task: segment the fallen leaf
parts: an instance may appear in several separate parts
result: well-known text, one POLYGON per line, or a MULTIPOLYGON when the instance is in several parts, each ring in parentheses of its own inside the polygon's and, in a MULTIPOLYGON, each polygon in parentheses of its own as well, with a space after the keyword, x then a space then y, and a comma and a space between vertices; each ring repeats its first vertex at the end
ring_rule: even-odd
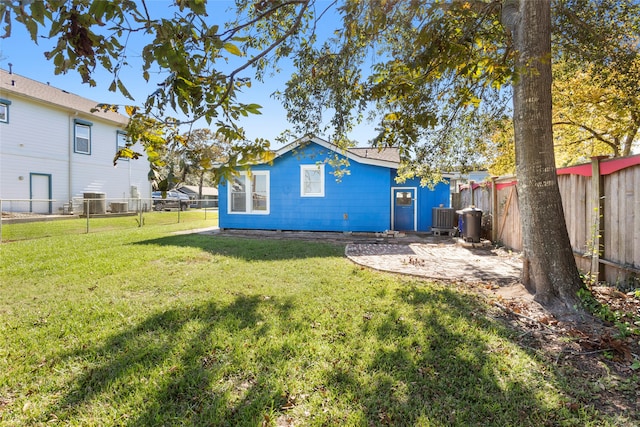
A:
POLYGON ((613 350, 625 361, 632 361, 633 357, 630 349, 628 344, 624 341, 619 339, 614 338, 608 335, 602 336, 602 344, 603 348, 609 348, 613 350))

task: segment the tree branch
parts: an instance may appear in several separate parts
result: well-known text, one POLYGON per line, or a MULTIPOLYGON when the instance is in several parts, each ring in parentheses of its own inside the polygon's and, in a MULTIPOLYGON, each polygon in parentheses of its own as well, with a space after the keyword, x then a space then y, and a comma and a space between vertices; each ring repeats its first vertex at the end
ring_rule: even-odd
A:
POLYGON ((211 107, 215 109, 221 106, 229 96, 233 87, 236 75, 257 62, 264 57, 294 33, 300 25, 303 16, 308 7, 309 3, 308 1, 297 1, 288 3, 293 4, 300 4, 304 5, 300 10, 293 24, 285 33, 259 54, 254 57, 241 66, 232 71, 228 76, 227 88, 219 101, 211 107))
POLYGON ((605 144, 606 144, 612 148, 614 152, 616 157, 619 155, 619 148, 617 144, 606 139, 604 136, 607 133, 600 133, 586 125, 582 124, 575 123, 571 121, 564 121, 560 122, 556 122, 552 123, 553 126, 558 125, 567 125, 576 127, 585 131, 591 134, 593 138, 605 144))
POLYGON ((309 4, 310 0, 291 0, 278 4, 270 9, 260 14, 253 19, 243 24, 229 29, 218 35, 222 41, 227 41, 234 37, 236 33, 237 33, 245 28, 249 27, 263 19, 266 18, 282 8, 291 5, 300 5, 305 4, 303 11, 307 9, 309 4))

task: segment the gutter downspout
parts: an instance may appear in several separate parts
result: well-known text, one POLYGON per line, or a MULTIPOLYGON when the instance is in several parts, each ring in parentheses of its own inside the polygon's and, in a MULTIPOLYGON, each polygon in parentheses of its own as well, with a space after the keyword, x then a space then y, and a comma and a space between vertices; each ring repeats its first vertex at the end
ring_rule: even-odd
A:
POLYGON ((72 211, 73 209, 73 195, 72 191, 73 173, 73 146, 74 124, 73 117, 79 115, 76 111, 74 114, 69 116, 69 124, 68 147, 68 181, 67 185, 68 189, 68 200, 70 204, 72 211))

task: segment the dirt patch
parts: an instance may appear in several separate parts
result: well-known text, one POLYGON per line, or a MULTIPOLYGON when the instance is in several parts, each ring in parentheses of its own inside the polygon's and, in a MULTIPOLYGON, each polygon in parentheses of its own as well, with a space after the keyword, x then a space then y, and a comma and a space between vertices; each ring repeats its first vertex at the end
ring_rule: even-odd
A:
POLYGON ((611 287, 594 287, 591 291, 598 302, 616 312, 621 322, 605 322, 595 317, 585 316, 576 321, 566 321, 556 318, 535 301, 521 284, 513 284, 505 287, 477 286, 477 290, 489 300, 501 318, 519 332, 515 340, 522 347, 533 351, 576 390, 566 401, 567 408, 578 411, 581 406, 592 406, 600 412, 615 416, 623 415, 626 419, 618 421, 621 426, 640 426, 640 333, 637 328, 640 317, 640 300, 635 295, 614 291, 616 301, 610 302, 611 287), (627 328, 621 329, 625 318, 633 320, 625 324, 636 328, 634 332, 627 328))

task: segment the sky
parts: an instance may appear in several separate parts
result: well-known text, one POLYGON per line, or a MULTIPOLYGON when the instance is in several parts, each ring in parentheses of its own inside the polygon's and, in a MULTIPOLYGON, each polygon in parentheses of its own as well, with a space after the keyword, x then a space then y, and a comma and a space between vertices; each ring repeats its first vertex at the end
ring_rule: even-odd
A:
MULTIPOLYGON (((119 93, 107 91, 112 79, 110 74, 97 67, 94 76, 98 86, 92 88, 87 84, 83 84, 80 75, 74 71, 61 75, 54 75, 54 65, 44 57, 44 53, 54 47, 55 41, 43 39, 36 45, 22 26, 14 22, 11 36, 6 39, 0 39, 0 69, 9 70, 9 63, 14 73, 67 91, 101 103, 131 105, 131 101, 119 93)), ((291 127, 286 118, 286 112, 279 102, 271 96, 276 90, 284 90, 286 82, 292 71, 291 67, 285 67, 282 73, 273 77, 266 77, 264 84, 252 79, 252 87, 246 91, 244 102, 261 104, 262 108, 262 115, 251 115, 239 122, 244 128, 248 139, 264 138, 270 140, 273 148, 280 148, 274 139, 282 132, 291 127)), ((156 84, 162 79, 158 76, 156 80, 151 79, 148 83, 143 79, 141 65, 135 63, 134 54, 141 52, 141 46, 128 50, 131 65, 121 72, 121 77, 137 104, 142 104, 148 95, 157 88, 156 84)), ((222 26, 226 12, 234 3, 226 0, 209 0, 209 18, 222 26)), ((374 137, 373 124, 359 125, 349 137, 358 141, 360 146, 366 146, 368 141, 374 137)), ((147 0, 152 15, 157 11, 168 7, 171 2, 167 0, 147 0)), ((207 127, 206 121, 196 127, 207 127)), ((328 140, 329 135, 317 135, 328 140)), ((336 18, 324 16, 323 20, 336 18)))

